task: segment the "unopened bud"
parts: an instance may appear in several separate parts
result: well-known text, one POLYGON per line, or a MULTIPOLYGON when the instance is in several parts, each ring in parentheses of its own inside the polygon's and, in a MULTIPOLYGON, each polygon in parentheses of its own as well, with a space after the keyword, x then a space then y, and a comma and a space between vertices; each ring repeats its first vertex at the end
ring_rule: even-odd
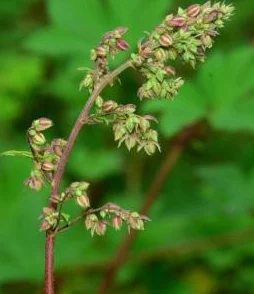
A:
POLYGON ((144 149, 147 154, 150 155, 154 154, 156 150, 156 146, 152 143, 147 143, 149 144, 145 145, 144 149))
POLYGON ((121 39, 117 40, 116 44, 117 48, 123 51, 127 51, 129 49, 129 45, 125 40, 121 39))
POLYGON ((130 151, 136 144, 136 138, 133 136, 131 135, 127 137, 125 141, 125 144, 128 150, 130 151))
POLYGON ((105 57, 107 55, 107 51, 105 47, 103 46, 98 46, 96 49, 97 55, 100 57, 105 57))
POLYGON ((37 191, 41 190, 41 189, 43 185, 43 180, 39 178, 35 177, 30 177, 26 180, 25 180, 24 184, 31 189, 37 191))
POLYGON ((173 67, 167 66, 164 68, 166 72, 169 76, 175 75, 175 71, 173 67))
POLYGON ((36 120, 35 120, 32 125, 37 132, 42 131, 47 129, 53 126, 53 124, 52 120, 51 120, 47 118, 40 118, 36 120))
POLYGON ((41 166, 42 170, 47 171, 45 172, 50 172, 55 170, 55 166, 52 162, 48 161, 43 161, 45 162, 42 162, 41 166))
POLYGON ((164 49, 160 48, 156 50, 154 54, 157 60, 160 61, 164 61, 166 60, 168 56, 166 51, 164 49))
POLYGON ((115 216, 112 220, 112 225, 116 230, 120 230, 121 227, 123 222, 121 217, 119 216, 115 216))
POLYGON ((94 61, 97 59, 97 53, 95 49, 92 49, 90 55, 91 60, 94 61))
POLYGON ((211 12, 207 15, 204 17, 204 22, 207 23, 211 23, 215 21, 216 19, 217 21, 218 16, 218 12, 216 11, 212 11, 214 12, 211 12))
POLYGON ((189 17, 193 17, 193 18, 199 15, 199 14, 201 10, 201 6, 199 4, 195 4, 190 6, 187 8, 187 14, 189 17))
POLYGON ((165 47, 168 47, 172 45, 173 43, 173 41, 170 35, 166 34, 163 34, 159 39, 160 44, 165 47))
POLYGON ((46 231, 51 228, 51 226, 48 221, 44 220, 41 224, 40 229, 40 231, 46 231))
POLYGON ((95 230, 96 234, 100 236, 104 235, 106 231, 107 227, 106 223, 104 221, 101 221, 97 222, 95 230))
POLYGON ((121 36, 125 34, 128 30, 128 28, 126 27, 119 27, 115 29, 115 32, 119 33, 121 36))
POLYGON ((78 196, 76 199, 78 205, 83 208, 87 208, 90 207, 90 201, 87 195, 81 195, 83 196, 78 196))
POLYGON ((48 207, 44 207, 43 210, 43 216, 48 216, 55 212, 56 211, 52 208, 48 207))
POLYGON ((32 138, 32 143, 36 145, 44 145, 46 143, 46 139, 44 135, 41 133, 36 133, 32 138))
POLYGON ((102 106, 102 110, 107 113, 112 111, 116 109, 117 105, 118 106, 116 102, 111 100, 107 100, 109 101, 105 101, 102 106))
POLYGON ((170 25, 174 27, 183 27, 185 25, 186 21, 184 17, 178 16, 174 16, 170 22, 170 25))

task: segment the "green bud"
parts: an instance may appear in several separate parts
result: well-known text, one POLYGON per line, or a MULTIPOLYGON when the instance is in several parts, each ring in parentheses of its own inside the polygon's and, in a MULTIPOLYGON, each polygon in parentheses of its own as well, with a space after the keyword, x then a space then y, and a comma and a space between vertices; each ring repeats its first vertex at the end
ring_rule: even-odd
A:
POLYGON ((149 129, 150 125, 149 121, 143 117, 141 117, 139 121, 139 126, 142 132, 145 132, 149 129))
POLYGON ((128 136, 125 140, 125 144, 128 150, 130 151, 136 144, 136 138, 133 136, 128 136))
POLYGON ((97 53, 95 49, 92 49, 90 55, 91 60, 94 61, 97 59, 97 53))
POLYGON ((145 152, 149 155, 153 155, 154 154, 156 150, 156 146, 152 143, 149 143, 145 145, 144 148, 145 152))
POLYGON ((44 135, 41 133, 36 133, 32 138, 32 143, 36 145, 44 145, 46 143, 46 139, 44 135))
POLYGON ((95 103, 98 108, 101 108, 103 104, 103 100, 101 96, 99 96, 96 98, 96 102, 95 103))
POLYGON ((137 116, 133 115, 132 115, 126 120, 126 124, 125 125, 128 131, 131 133, 135 127, 138 122, 139 124, 139 118, 137 116))
POLYGON ((113 126, 115 141, 119 140, 120 139, 126 134, 126 130, 124 126, 120 124, 117 124, 113 126))

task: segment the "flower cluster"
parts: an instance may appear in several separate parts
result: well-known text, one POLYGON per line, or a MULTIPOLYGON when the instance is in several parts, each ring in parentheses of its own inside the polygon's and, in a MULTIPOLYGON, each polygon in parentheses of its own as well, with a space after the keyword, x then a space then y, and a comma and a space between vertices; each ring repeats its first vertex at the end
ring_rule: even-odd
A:
POLYGON ((85 181, 81 182, 73 182, 65 191, 60 194, 62 195, 53 195, 52 201, 55 203, 62 203, 67 201, 72 198, 75 198, 78 205, 83 208, 86 209, 90 207, 90 202, 89 198, 87 194, 87 190, 90 184, 87 182, 83 182, 85 181))
POLYGON ((108 226, 112 226, 115 230, 120 230, 124 222, 127 224, 128 229, 129 233, 131 229, 138 230, 144 230, 144 223, 151 220, 145 216, 139 214, 139 213, 123 209, 119 206, 113 203, 108 203, 101 208, 99 213, 97 214, 92 211, 86 215, 85 220, 85 225, 87 229, 91 231, 92 236, 95 234, 100 235, 104 235, 108 226))
POLYGON ((123 38, 124 34, 128 31, 126 27, 119 27, 112 31, 107 32, 103 37, 101 43, 96 48, 91 50, 91 60, 95 62, 96 65, 94 70, 88 70, 88 72, 82 81, 81 80, 80 88, 87 87, 90 91, 93 89, 94 85, 101 77, 109 72, 108 59, 110 57, 114 58, 120 51, 125 51, 129 49, 129 45, 123 38))
POLYGON ((146 115, 142 116, 135 114, 136 108, 135 104, 119 105, 114 101, 110 100, 105 101, 99 96, 96 102, 97 108, 97 113, 89 118, 90 119, 90 123, 94 121, 97 122, 104 122, 107 124, 111 123, 112 125, 115 141, 118 141, 118 148, 124 142, 128 150, 130 150, 135 147, 137 147, 137 151, 139 151, 143 148, 148 155, 152 155, 156 150, 156 149, 160 150, 160 147, 158 143, 158 136, 157 131, 151 128, 151 121, 158 122, 154 117, 150 115, 146 115))
POLYGON ((53 123, 50 119, 45 118, 41 118, 33 121, 32 125, 28 130, 27 135, 27 139, 29 143, 33 156, 34 167, 29 178, 25 181, 25 185, 34 190, 38 191, 42 188, 46 181, 52 182, 53 177, 58 163, 63 153, 64 148, 66 144, 66 141, 62 139, 54 139, 51 144, 47 144, 47 140, 42 132, 52 127, 53 123))
POLYGON ((61 222, 68 223, 70 215, 64 213, 60 213, 56 211, 53 208, 45 207, 44 206, 41 217, 43 219, 41 224, 40 229, 42 231, 46 231, 51 229, 55 229, 59 222, 61 222))
POLYGON ((177 93, 183 82, 181 78, 174 78, 175 72, 174 68, 170 67, 167 62, 180 58, 185 62, 191 64, 194 68, 197 61, 204 61, 206 49, 211 48, 213 43, 213 38, 218 35, 217 30, 223 27, 225 21, 230 18, 234 9, 231 5, 227 5, 219 3, 212 4, 210 1, 202 5, 197 4, 189 6, 186 10, 179 8, 176 15, 170 14, 165 19, 148 37, 146 41, 138 46, 139 50, 137 54, 132 54, 133 63, 137 68, 141 67, 141 71, 147 80, 139 90, 138 94, 141 99, 151 99, 155 97, 166 98, 172 99, 177 93))

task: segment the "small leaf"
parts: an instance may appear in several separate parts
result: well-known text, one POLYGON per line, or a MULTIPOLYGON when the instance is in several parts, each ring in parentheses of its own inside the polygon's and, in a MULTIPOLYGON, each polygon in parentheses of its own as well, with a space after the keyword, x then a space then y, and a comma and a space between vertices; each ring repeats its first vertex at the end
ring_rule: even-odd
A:
POLYGON ((20 151, 14 150, 10 150, 2 153, 0 153, 0 156, 15 156, 26 157, 33 158, 33 156, 31 152, 29 151, 20 151))

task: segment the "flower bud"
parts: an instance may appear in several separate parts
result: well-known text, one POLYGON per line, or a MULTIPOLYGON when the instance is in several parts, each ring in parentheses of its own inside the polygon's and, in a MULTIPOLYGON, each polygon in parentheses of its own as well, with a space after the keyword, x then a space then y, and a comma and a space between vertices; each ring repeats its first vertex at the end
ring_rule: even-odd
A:
POLYGON ((96 224, 98 221, 98 217, 94 214, 89 214, 85 219, 85 225, 88 230, 90 229, 94 229, 93 228, 96 224))
POLYGON ((90 74, 87 74, 81 82, 80 85, 80 89, 84 88, 82 87, 89 88, 93 86, 93 78, 92 74, 88 73, 90 74))
POLYGON ((150 155, 154 154, 156 150, 156 146, 152 143, 149 143, 145 145, 144 148, 145 152, 149 155, 150 155))
POLYGON ((116 109, 117 105, 118 104, 114 101, 110 100, 106 101, 105 101, 102 106, 102 110, 106 113, 110 112, 116 109))
POLYGON ((100 57, 105 57, 107 55, 107 51, 105 47, 103 46, 98 46, 96 49, 97 55, 100 57))
POLYGON ((44 145, 46 143, 46 139, 44 135, 41 133, 36 133, 32 138, 31 140, 33 144, 38 145, 44 145))
POLYGON ((170 25, 174 27, 183 27, 185 25, 186 21, 184 17, 178 16, 174 16, 170 22, 170 25))
POLYGON ((81 182, 73 182, 70 186, 71 188, 76 189, 82 191, 86 191, 88 188, 90 184, 90 183, 83 181, 81 182))
POLYGON ((119 27, 115 29, 115 33, 116 32, 120 35, 122 36, 123 35, 128 31, 128 28, 126 27, 119 27))
POLYGON ((112 220, 112 224, 113 228, 117 229, 115 230, 120 230, 121 227, 123 222, 121 217, 119 216, 115 216, 112 220))
POLYGON ((171 46, 173 43, 173 41, 170 35, 168 34, 164 34, 159 38, 159 42, 162 46, 167 47, 171 46))
POLYGON ((43 216, 45 217, 50 215, 56 211, 52 208, 48 207, 44 207, 43 210, 43 216))
POLYGON ((168 56, 166 51, 164 49, 160 48, 156 50, 154 54, 157 60, 160 61, 164 61, 166 60, 168 56))
POLYGON ((114 132, 114 137, 115 141, 119 140, 120 139, 126 134, 126 130, 124 126, 120 124, 113 125, 116 127, 113 128, 114 132))
POLYGON ((135 137, 130 135, 130 136, 127 137, 125 141, 125 144, 128 150, 130 151, 136 144, 136 139, 135 137))
POLYGON ((104 235, 106 231, 107 227, 106 223, 104 221, 101 221, 97 222, 95 229, 96 234, 100 236, 104 235))
POLYGON ((145 132, 149 129, 150 125, 149 121, 144 117, 141 117, 139 121, 139 126, 142 132, 145 132))
POLYGON ((105 210, 109 212, 115 212, 120 210, 121 209, 120 206, 114 203, 109 202, 109 204, 108 202, 105 206, 105 210))
POLYGON ((90 207, 90 201, 87 195, 85 194, 86 195, 79 196, 76 198, 77 204, 81 207, 85 209, 89 207, 90 207))
POLYGON ((40 230, 41 231, 46 231, 51 228, 51 226, 47 220, 45 220, 41 223, 40 230))
POLYGON ((188 16, 193 18, 199 15, 199 14, 201 10, 201 6, 199 4, 195 4, 190 6, 187 8, 187 14, 188 16))
POLYGON ((52 120, 42 117, 44 118, 40 118, 32 122, 34 123, 32 125, 36 131, 42 131, 47 129, 53 126, 53 124, 52 120))
POLYGON ((169 66, 167 66, 164 68, 166 72, 169 76, 175 75, 175 71, 173 67, 169 66))
POLYGON ((93 62, 94 61, 97 59, 97 53, 95 49, 92 49, 90 53, 90 58, 93 62))
POLYGON ((123 51, 127 51, 129 49, 129 45, 125 40, 121 39, 117 40, 116 44, 117 48, 123 51))
POLYGON ((52 162, 48 161, 43 161, 41 165, 42 170, 47 171, 45 172, 50 172, 55 170, 55 166, 52 162))
POLYGON ((207 15, 204 17, 204 23, 211 23, 215 21, 215 19, 216 21, 218 17, 218 13, 217 11, 213 11, 211 12, 207 15))
POLYGON ((41 190, 41 189, 43 185, 43 180, 37 177, 30 177, 24 182, 25 186, 26 186, 33 190, 37 191, 41 190))
POLYGON ((95 102, 97 107, 101 108, 103 104, 103 100, 101 96, 99 96, 97 97, 95 102))

